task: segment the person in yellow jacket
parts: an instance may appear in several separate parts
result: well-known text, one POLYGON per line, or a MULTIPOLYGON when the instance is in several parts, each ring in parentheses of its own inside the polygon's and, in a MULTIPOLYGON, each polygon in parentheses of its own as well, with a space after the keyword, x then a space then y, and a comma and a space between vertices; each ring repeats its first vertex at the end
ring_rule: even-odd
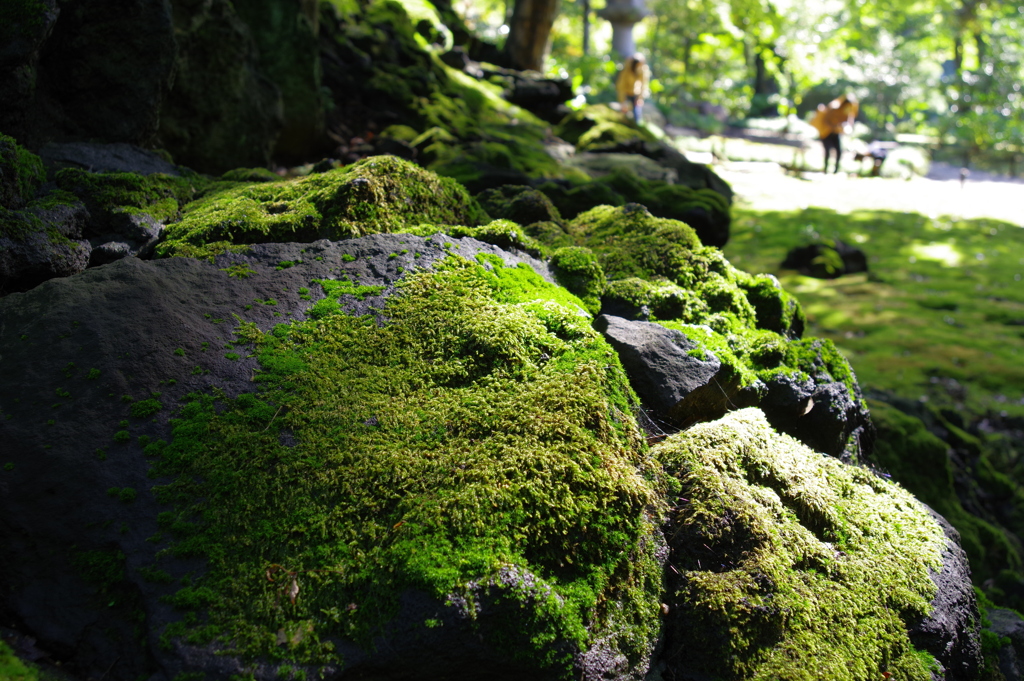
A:
POLYGON ((627 98, 631 103, 634 121, 638 124, 641 122, 642 108, 644 100, 649 94, 649 84, 651 75, 644 56, 638 52, 627 59, 616 81, 616 87, 618 99, 622 111, 625 112, 627 98))
POLYGON ((810 123, 819 133, 825 152, 825 164, 824 171, 827 175, 830 154, 834 149, 836 158, 834 172, 838 173, 841 153, 840 134, 849 133, 859 110, 859 106, 854 96, 850 95, 844 95, 833 100, 827 105, 822 104, 818 106, 817 111, 810 123))

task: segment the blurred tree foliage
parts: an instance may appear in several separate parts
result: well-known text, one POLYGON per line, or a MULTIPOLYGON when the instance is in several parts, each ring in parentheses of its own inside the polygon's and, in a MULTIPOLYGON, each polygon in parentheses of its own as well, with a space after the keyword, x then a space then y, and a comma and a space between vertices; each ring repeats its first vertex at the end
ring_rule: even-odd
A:
MULTIPOLYGON (((983 154, 1002 159, 1014 169, 1024 158, 1024 0, 646 0, 654 14, 637 26, 638 47, 649 55, 661 107, 672 120, 720 106, 733 119, 795 114, 805 117, 817 104, 852 90, 861 100, 861 118, 875 137, 890 138, 900 133, 919 133, 954 141, 968 159, 983 154)), ((554 27, 547 69, 573 77, 578 86, 591 85, 590 99, 602 100, 614 76, 616 55, 607 55, 607 39, 599 38, 608 25, 594 16, 605 0, 562 0, 554 27), (591 22, 591 49, 583 54, 584 19, 591 22)), ((465 0, 457 6, 474 7, 478 17, 489 2, 499 26, 508 8, 526 0, 465 0)), ((481 29, 495 33, 483 20, 481 29)))

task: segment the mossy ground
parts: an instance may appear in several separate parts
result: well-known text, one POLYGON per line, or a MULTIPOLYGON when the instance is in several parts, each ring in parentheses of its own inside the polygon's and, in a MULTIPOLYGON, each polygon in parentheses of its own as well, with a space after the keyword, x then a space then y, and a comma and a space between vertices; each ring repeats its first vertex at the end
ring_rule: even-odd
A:
POLYGON ((808 316, 809 332, 833 340, 854 366, 863 388, 887 390, 901 396, 979 414, 989 411, 1024 417, 1024 242, 1024 230, 1015 225, 989 219, 963 220, 881 211, 857 211, 848 215, 818 208, 788 213, 739 210, 732 240, 724 251, 733 264, 746 271, 776 273, 784 287, 798 296, 808 316), (836 237, 865 251, 871 272, 828 281, 806 277, 778 268, 788 250, 821 237, 836 237))
POLYGON ((486 267, 452 258, 436 271, 411 274, 382 312, 388 323, 337 313, 280 326, 265 334, 246 324, 238 332, 260 360, 260 392, 232 399, 196 394, 173 421, 173 442, 150 444, 158 472, 176 480, 156 490, 160 500, 173 506, 161 519, 174 538, 168 550, 175 556, 204 556, 209 563, 206 575, 181 585, 172 599, 185 618, 166 632, 196 642, 214 639, 238 653, 318 665, 333 661, 332 635, 367 643, 396 612, 398 594, 405 588, 421 589, 444 603, 450 594, 473 596, 470 582, 486 584, 505 568, 536 574, 549 595, 524 604, 515 635, 490 642, 538 665, 568 671, 570 654, 603 635, 635 664, 648 655, 657 635, 661 574, 647 512, 659 506, 658 478, 631 412, 635 401, 615 354, 592 328, 579 300, 525 268, 486 267))
POLYGON ((700 425, 657 444, 651 452, 681 484, 671 512, 668 533, 676 575, 670 597, 684 624, 680 642, 667 641, 667 655, 709 678, 784 680, 793 679, 875 679, 888 672, 900 679, 930 680, 930 655, 914 649, 906 632, 907 623, 927 613, 936 588, 927 571, 939 567, 945 539, 941 529, 911 494, 861 468, 847 466, 772 431, 761 412, 752 409, 733 412, 719 422, 700 425))

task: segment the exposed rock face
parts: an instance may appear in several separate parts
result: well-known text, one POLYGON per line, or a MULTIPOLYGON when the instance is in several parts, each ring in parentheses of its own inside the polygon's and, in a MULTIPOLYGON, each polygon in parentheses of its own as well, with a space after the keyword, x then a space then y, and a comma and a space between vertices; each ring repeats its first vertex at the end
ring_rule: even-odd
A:
POLYGON ((971 573, 966 554, 961 547, 959 533, 940 515, 928 508, 932 517, 942 529, 946 539, 942 554, 942 566, 932 570, 931 576, 938 590, 931 604, 932 611, 909 631, 915 647, 928 651, 941 664, 942 670, 937 674, 948 681, 967 681, 978 677, 982 657, 977 625, 981 620, 971 582, 971 573))
POLYGON ((1024 677, 1024 620, 1016 611, 999 608, 995 608, 987 610, 986 615, 990 623, 989 630, 1001 639, 1008 639, 1007 643, 999 648, 998 655, 998 666, 1006 681, 1018 681, 1024 677))
POLYGON ((633 386, 645 406, 663 418, 678 419, 687 424, 716 418, 727 410, 729 395, 713 387, 722 372, 721 362, 710 352, 700 351, 698 344, 679 331, 666 328, 655 323, 639 321, 633 322, 614 316, 602 315, 595 321, 595 328, 603 333, 618 353, 633 386))

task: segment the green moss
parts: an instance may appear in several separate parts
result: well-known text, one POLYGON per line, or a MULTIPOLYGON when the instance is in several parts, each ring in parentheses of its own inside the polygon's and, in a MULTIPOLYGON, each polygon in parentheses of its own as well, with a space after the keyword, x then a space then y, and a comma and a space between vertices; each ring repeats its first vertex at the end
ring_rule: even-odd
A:
POLYGON ((183 608, 205 613, 221 641, 244 654, 318 664, 334 658, 328 639, 337 636, 367 642, 396 611, 401 589, 414 586, 445 602, 450 594, 509 601, 515 614, 506 623, 480 624, 490 643, 539 666, 568 670, 572 654, 601 639, 635 663, 649 654, 659 631, 660 568, 647 509, 657 507, 656 481, 631 411, 635 400, 614 354, 577 308, 558 302, 567 293, 524 268, 507 268, 489 260, 490 269, 452 257, 434 272, 411 274, 381 312, 387 324, 336 313, 263 334, 250 325, 239 330, 256 347, 262 392, 227 401, 195 394, 173 421, 174 439, 161 453, 158 472, 178 479, 156 491, 159 499, 174 506, 162 524, 174 534, 173 554, 205 556, 209 570, 175 600, 183 608), (316 626, 284 649, 276 645, 278 630, 297 631, 316 620, 316 626), (281 445, 281 431, 293 433, 294 446, 281 445), (301 588, 293 604, 287 595, 293 584, 301 588))
POLYGON ((410 226, 404 232, 424 237, 439 233, 443 233, 455 238, 470 237, 497 246, 506 250, 520 250, 536 256, 541 255, 542 249, 540 244, 526 233, 521 226, 511 221, 502 219, 493 221, 478 227, 447 225, 420 224, 414 227, 410 226))
POLYGON ((154 415, 163 408, 163 404, 158 399, 150 398, 133 403, 130 409, 131 416, 135 418, 147 418, 154 415))
POLYGON ((33 199, 38 189, 47 178, 41 159, 16 143, 13 138, 0 134, 0 207, 9 208, 19 208, 33 199))
POLYGON ((168 226, 166 239, 157 249, 160 255, 189 255, 200 249, 229 244, 236 245, 280 241, 311 241, 321 238, 341 239, 376 233, 400 231, 409 221, 435 221, 439 223, 475 225, 487 218, 477 204, 458 184, 394 157, 377 155, 347 167, 292 180, 237 186, 211 193, 189 205, 180 222, 168 226))
POLYGON ((601 310, 601 296, 606 285, 604 273, 591 249, 579 247, 564 247, 556 250, 552 255, 551 262, 559 283, 582 300, 590 313, 596 315, 601 310))
POLYGON ((759 410, 735 411, 718 422, 699 425, 656 446, 652 452, 681 484, 671 515, 672 563, 678 571, 669 595, 673 609, 680 612, 680 643, 666 651, 671 661, 711 678, 788 680, 809 678, 870 679, 887 670, 897 678, 930 680, 929 661, 911 646, 906 627, 928 612, 936 589, 927 571, 939 568, 945 538, 940 527, 908 492, 867 472, 813 452, 788 437, 774 433, 759 410))
POLYGON ((1010 565, 1020 569, 1022 558, 1018 543, 1008 537, 1006 531, 981 518, 970 514, 963 508, 953 486, 953 472, 948 455, 949 445, 930 433, 920 420, 882 402, 868 401, 878 434, 872 458, 897 481, 947 519, 961 534, 961 544, 968 556, 972 569, 972 578, 979 583, 996 576, 1003 567, 1010 565))
POLYGON ((539 222, 561 222, 561 217, 557 209, 545 194, 528 186, 502 185, 501 187, 485 190, 476 197, 488 214, 495 218, 510 220, 524 226, 539 222))
POLYGON ((281 177, 269 169, 263 168, 239 168, 225 172, 221 177, 223 181, 248 183, 259 182, 271 182, 280 181, 281 177))
POLYGON ((4 640, 0 637, 0 678, 10 681, 38 681, 38 672, 32 667, 27 665, 17 658, 14 653, 4 640))
POLYGON ((147 213, 159 222, 167 222, 176 219, 182 206, 191 201, 204 186, 204 181, 197 176, 179 177, 160 174, 144 175, 133 173, 92 173, 81 169, 67 168, 57 172, 56 181, 59 188, 76 196, 83 201, 94 217, 122 213, 147 213))
POLYGON ((780 283, 773 275, 756 275, 742 276, 738 277, 738 284, 744 291, 748 300, 755 310, 757 327, 795 338, 799 338, 803 333, 806 323, 806 317, 797 299, 783 289, 780 283))

